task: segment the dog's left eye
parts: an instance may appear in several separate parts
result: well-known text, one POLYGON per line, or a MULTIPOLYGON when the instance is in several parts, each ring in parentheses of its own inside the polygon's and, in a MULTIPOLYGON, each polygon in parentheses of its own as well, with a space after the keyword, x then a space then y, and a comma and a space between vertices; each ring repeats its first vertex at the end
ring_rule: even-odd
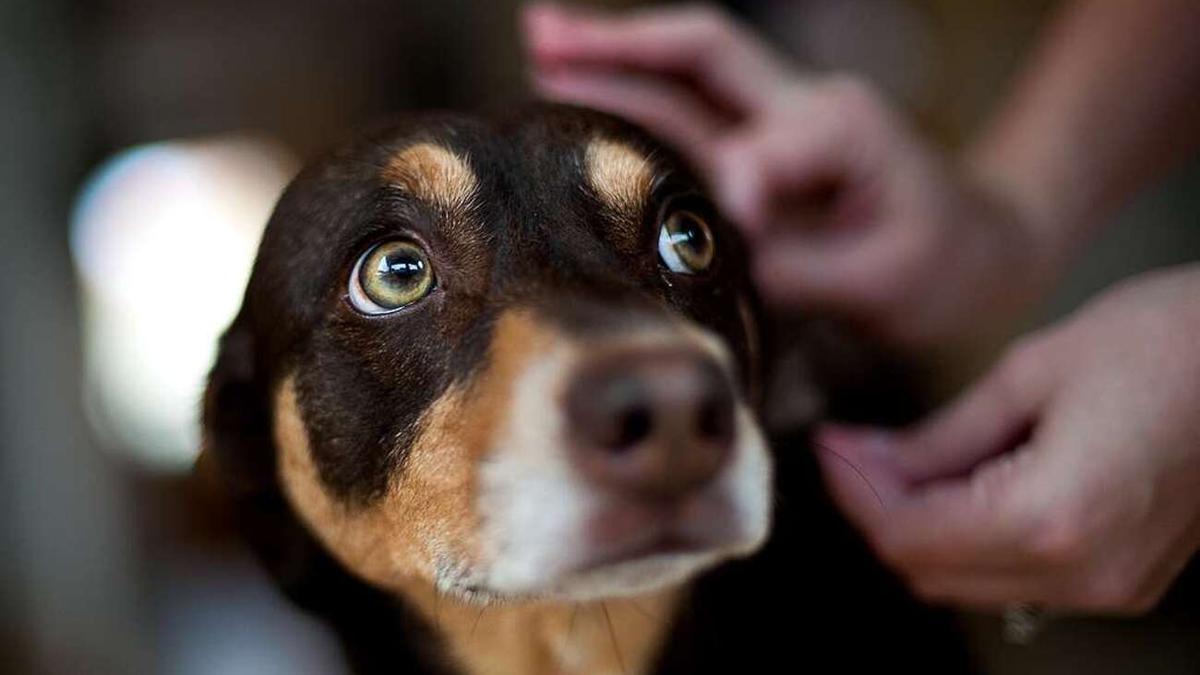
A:
POLYGON ((696 274, 704 271, 711 265, 715 252, 715 246, 710 228, 701 217, 690 211, 679 210, 671 213, 664 219, 660 229, 658 241, 658 251, 661 259, 668 269, 674 272, 684 274, 696 274))
POLYGON ((376 245, 364 252, 356 264, 349 280, 349 297, 352 305, 361 312, 372 315, 385 314, 413 304, 424 297, 433 289, 434 281, 432 270, 425 252, 414 242, 403 240, 395 240, 376 245))

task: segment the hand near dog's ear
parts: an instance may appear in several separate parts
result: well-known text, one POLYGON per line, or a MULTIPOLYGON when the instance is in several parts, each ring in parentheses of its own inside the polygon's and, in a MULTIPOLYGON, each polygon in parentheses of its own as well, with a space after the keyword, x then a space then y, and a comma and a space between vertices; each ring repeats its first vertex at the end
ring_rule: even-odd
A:
POLYGON ((934 601, 994 608, 1013 602, 1030 602, 1074 610, 1128 613, 1150 609, 1200 546, 1200 429, 1194 418, 1200 407, 1200 356, 1194 339, 1200 332, 1200 266, 1152 275, 1102 296, 1063 325, 1019 343, 981 382, 929 421, 901 432, 828 426, 819 436, 817 450, 831 494, 880 555, 924 597, 934 601))
POLYGON ((1007 325, 1047 283, 1057 253, 1017 206, 983 190, 983 181, 956 170, 918 140, 870 86, 848 78, 803 77, 792 71, 747 29, 716 10, 704 7, 653 8, 613 15, 535 4, 525 11, 524 29, 536 87, 544 96, 606 110, 630 119, 680 148, 706 176, 724 214, 741 226, 751 245, 757 282, 766 301, 783 307, 826 309, 861 323, 880 336, 905 345, 921 346, 950 339, 985 336, 1007 325))

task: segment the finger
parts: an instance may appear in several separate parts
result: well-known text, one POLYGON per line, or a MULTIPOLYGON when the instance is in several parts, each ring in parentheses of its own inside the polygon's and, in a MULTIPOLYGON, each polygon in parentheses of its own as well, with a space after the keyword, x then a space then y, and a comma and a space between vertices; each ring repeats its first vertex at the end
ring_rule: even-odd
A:
POLYGON ((1033 569, 1042 564, 1031 548, 1040 521, 1039 512, 1045 501, 1033 497, 1042 489, 1038 466, 1042 457, 1031 449, 988 460, 965 478, 931 483, 912 490, 890 510, 886 527, 868 533, 868 537, 885 560, 900 568, 914 570, 930 567, 959 566, 1020 570, 1033 569))
POLYGON ((1051 364, 1044 361, 1043 350, 1020 348, 1009 353, 973 387, 926 422, 900 435, 895 452, 895 459, 912 481, 920 482, 962 475, 986 459, 1010 452, 1029 438, 1041 408, 1049 398, 1051 364))
POLYGON ((662 79, 624 74, 613 74, 596 71, 584 72, 551 71, 535 74, 534 83, 539 92, 548 98, 600 109, 630 120, 673 145, 686 155, 702 170, 706 169, 707 150, 719 127, 719 122, 711 117, 703 105, 683 87, 662 79))
POLYGON ((743 111, 760 105, 781 78, 780 70, 766 51, 746 32, 723 15, 707 8, 687 7, 652 8, 618 15, 583 12, 545 4, 528 6, 523 16, 524 29, 533 57, 541 63, 549 65, 587 65, 641 71, 686 78, 703 88, 712 99, 743 111))
POLYGON ((871 531, 885 527, 890 512, 903 497, 907 487, 902 476, 887 460, 886 446, 889 442, 887 432, 870 429, 866 430, 825 424, 819 430, 814 440, 818 463, 831 496, 851 522, 862 530, 871 531))
POLYGON ((787 122, 765 123, 751 133, 728 138, 713 150, 714 186, 717 198, 728 216, 750 233, 764 233, 777 221, 794 222, 795 213, 783 212, 814 205, 813 198, 823 198, 831 184, 852 184, 860 178, 855 161, 857 154, 848 153, 847 137, 853 132, 837 116, 831 106, 819 100, 819 95, 796 90, 795 101, 788 106, 802 124, 787 122))
POLYGON ((914 488, 906 484, 905 474, 892 463, 897 443, 893 435, 881 431, 825 426, 818 432, 817 446, 857 461, 866 480, 872 482, 884 497, 882 507, 870 503, 854 485, 854 478, 819 454, 820 463, 833 499, 881 557, 892 566, 910 574, 929 567, 966 566, 1020 566, 1028 563, 1025 543, 1035 524, 1033 502, 1023 495, 1036 469, 1037 454, 1028 451, 992 460, 965 479, 940 482, 914 488))

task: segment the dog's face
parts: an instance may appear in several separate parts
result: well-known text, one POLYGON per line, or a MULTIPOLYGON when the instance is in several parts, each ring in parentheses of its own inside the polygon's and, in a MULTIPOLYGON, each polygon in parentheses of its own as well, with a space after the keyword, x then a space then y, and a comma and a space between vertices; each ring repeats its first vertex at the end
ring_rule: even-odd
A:
MULTIPOLYGON (((284 194, 266 231, 242 311, 226 338, 225 351, 236 338, 252 357, 253 376, 264 398, 274 479, 300 520, 346 568, 380 588, 401 590, 415 578, 462 597, 579 599, 626 595, 675 584, 724 559, 753 551, 766 538, 770 509, 770 462, 751 408, 756 382, 756 327, 740 246, 679 160, 638 132, 605 116, 567 108, 539 106, 496 122, 445 116, 418 118, 374 135, 302 173, 284 194)), ((245 417, 221 394, 223 353, 205 404, 210 450, 220 455, 222 416, 245 417)))

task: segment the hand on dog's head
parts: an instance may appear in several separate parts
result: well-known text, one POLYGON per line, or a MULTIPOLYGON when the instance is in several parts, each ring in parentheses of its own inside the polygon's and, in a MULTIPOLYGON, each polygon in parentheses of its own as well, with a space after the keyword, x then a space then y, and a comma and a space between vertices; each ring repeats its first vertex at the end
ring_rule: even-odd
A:
POLYGON ((714 563, 755 550, 766 537, 770 516, 770 461, 752 409, 758 386, 755 310, 740 244, 679 158, 636 130, 603 115, 565 107, 537 106, 495 121, 447 115, 415 117, 367 137, 305 170, 284 193, 265 232, 242 310, 224 338, 205 400, 205 444, 231 493, 248 512, 249 526, 270 531, 255 542, 281 581, 300 575, 295 558, 309 534, 346 569, 378 588, 399 592, 415 579, 466 599, 595 598, 624 596, 681 583, 714 563))

